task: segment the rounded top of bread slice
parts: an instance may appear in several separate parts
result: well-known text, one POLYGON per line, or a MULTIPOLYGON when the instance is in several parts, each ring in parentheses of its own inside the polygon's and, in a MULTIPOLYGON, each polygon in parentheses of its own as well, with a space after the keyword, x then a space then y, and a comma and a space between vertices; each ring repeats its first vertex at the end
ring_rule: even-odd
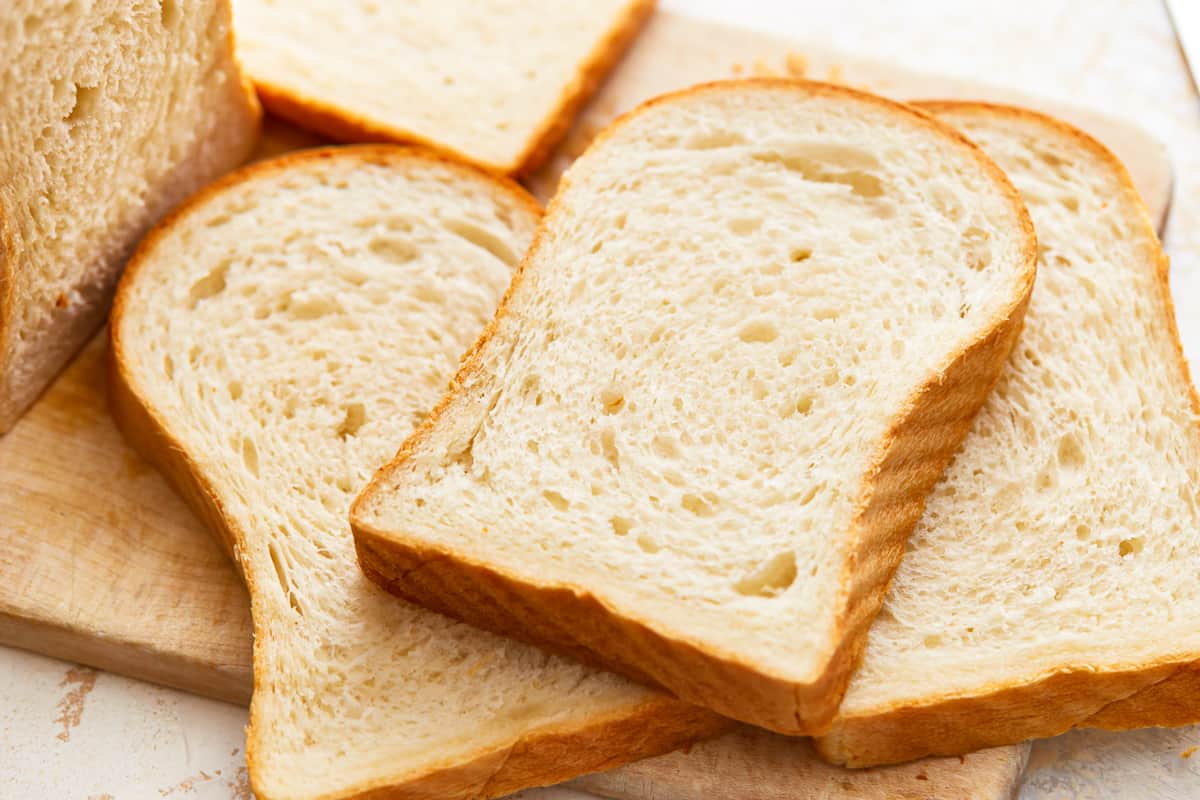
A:
POLYGON ((129 439, 161 467, 231 548, 250 589, 256 644, 248 760, 257 797, 340 798, 387 790, 408 796, 489 797, 668 749, 698 734, 682 704, 609 674, 596 672, 400 602, 366 580, 358 566, 346 518, 352 497, 436 402, 465 350, 491 317, 540 218, 537 206, 514 184, 418 150, 374 145, 303 152, 249 167, 200 194, 160 226, 143 244, 122 281, 112 322, 115 416, 129 439), (632 740, 612 733, 623 725, 655 726, 651 737, 632 740))
MULTIPOLYGON (((660 681, 679 694, 690 679, 713 686, 744 682, 769 721, 724 704, 720 712, 794 731, 814 724, 834 706, 853 657, 858 620, 898 558, 894 530, 859 564, 863 517, 883 474, 901 474, 885 461, 902 420, 938 397, 958 398, 933 416, 952 427, 978 407, 957 394, 970 384, 956 369, 985 342, 1010 341, 1033 283, 1035 243, 1028 214, 1004 174, 964 137, 920 111, 854 90, 806 82, 759 80, 707 84, 649 102, 613 123, 568 172, 488 338, 465 363, 451 397, 359 499, 352 518, 361 541, 437 562, 463 581, 510 580, 514 591, 528 597, 580 597, 579 608, 554 624, 563 637, 595 635, 604 662, 660 681), (822 706, 809 720, 789 708, 801 694, 822 706), (951 404, 958 419, 939 417, 951 404)), ((910 454, 912 462, 934 464, 957 439, 939 430, 910 454)), ((534 614, 513 608, 510 632, 554 639, 555 631, 537 632, 534 614)), ((693 685, 689 701, 720 704, 720 692, 693 685)), ((478 620, 466 604, 453 612, 478 620)))

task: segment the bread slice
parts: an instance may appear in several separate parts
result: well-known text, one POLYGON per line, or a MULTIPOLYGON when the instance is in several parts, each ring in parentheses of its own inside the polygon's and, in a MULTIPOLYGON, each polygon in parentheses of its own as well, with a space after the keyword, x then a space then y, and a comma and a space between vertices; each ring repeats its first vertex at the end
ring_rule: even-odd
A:
POLYGON ((364 579, 357 565, 345 515, 355 492, 434 403, 463 351, 490 318, 539 217, 535 203, 519 188, 414 149, 372 146, 304 152, 252 166, 202 193, 148 236, 122 281, 112 320, 112 408, 129 441, 163 470, 232 552, 250 591, 255 634, 254 683, 247 753, 252 786, 258 798, 491 797, 665 751, 724 726, 715 716, 609 674, 595 672, 397 601, 364 579))
POLYGON ((576 113, 630 43, 654 7, 654 0, 589 0, 585 3, 545 0, 407 0, 403 3, 372 0, 313 0, 286 8, 270 0, 238 0, 235 7, 240 53, 267 109, 283 118, 337 140, 418 142, 451 153, 492 170, 513 174, 530 171, 548 157, 576 113))
POLYGON ((0 198, 0 434, 8 430, 104 321, 119 271, 136 242, 156 219, 198 187, 240 163, 253 148, 261 112, 233 57, 229 0, 95 0, 86 4, 61 0, 7 0, 0 23, 0 198))
POLYGON ((821 731, 831 718, 910 526, 1010 351, 1033 280, 1035 244, 1027 213, 1001 171, 958 134, 913 109, 845 88, 763 79, 712 84, 653 100, 611 126, 566 174, 543 227, 496 319, 464 363, 448 397, 351 510, 362 564, 402 596, 472 622, 616 669, 733 717, 786 733, 821 731))
POLYGON ((1199 594, 1188 565, 1200 549, 1200 438, 1197 433, 1198 402, 1181 354, 1167 282, 1167 261, 1143 205, 1123 166, 1102 145, 1065 124, 1030 111, 977 104, 942 104, 929 107, 972 137, 1008 172, 1031 208, 1041 243, 1039 276, 1022 334, 1011 361, 918 524, 833 729, 819 744, 825 756, 853 766, 900 761, 928 754, 949 754, 1059 733, 1079 724, 1123 728, 1200 721, 1197 667, 1200 663, 1199 594))

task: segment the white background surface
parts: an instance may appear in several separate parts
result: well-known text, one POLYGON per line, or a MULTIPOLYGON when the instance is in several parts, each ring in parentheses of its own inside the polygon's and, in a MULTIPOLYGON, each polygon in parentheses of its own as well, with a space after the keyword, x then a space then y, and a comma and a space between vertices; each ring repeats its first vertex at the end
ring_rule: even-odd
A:
MULTIPOLYGON (((1005 85, 1134 118, 1168 144, 1177 171, 1176 197, 1166 244, 1173 257, 1172 280, 1185 349, 1193 362, 1200 357, 1200 104, 1186 76, 1159 0, 912 0, 791 0, 662 0, 666 8, 763 29, 923 69, 1005 85)), ((0 647, 0 799, 65 798, 87 800, 198 798, 250 800, 243 750, 244 709, 0 647)), ((1114 734, 1084 731, 1039 743, 1034 750, 1021 798, 1200 798, 1200 752, 1192 759, 1189 750, 1200 744, 1200 728, 1114 734)), ((585 797, 559 789, 526 794, 544 800, 585 797)))

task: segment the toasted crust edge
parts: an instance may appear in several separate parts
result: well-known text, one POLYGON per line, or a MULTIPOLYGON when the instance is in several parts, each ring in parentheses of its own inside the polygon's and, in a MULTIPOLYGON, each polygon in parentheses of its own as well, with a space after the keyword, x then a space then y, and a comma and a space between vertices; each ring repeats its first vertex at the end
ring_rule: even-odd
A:
MULTIPOLYGON (((1076 727, 1096 727, 1117 730, 1164 725, 1183 725, 1200 721, 1200 653, 1182 658, 1172 657, 1100 673, 1087 664, 1069 664, 1029 682, 987 685, 976 694, 934 698, 903 705, 896 704, 836 721, 830 733, 816 741, 818 752, 829 761, 854 768, 900 762, 931 755, 949 755, 1058 734, 1076 727)), ((1178 370, 1189 388, 1189 398, 1195 417, 1200 420, 1200 402, 1180 342, 1169 284, 1169 260, 1159 243, 1155 226, 1124 164, 1104 145, 1086 133, 1050 115, 1015 106, 983 102, 930 100, 915 103, 933 113, 950 111, 1017 118, 1041 124, 1069 138, 1110 166, 1139 215, 1143 231, 1159 247, 1154 272, 1178 370)))
MULTIPOLYGON (((543 238, 544 221, 492 321, 465 357, 449 391, 422 426, 402 446, 394 459, 376 474, 351 507, 351 522, 364 571, 389 578, 390 590, 407 599, 476 625, 668 689, 685 701, 705 706, 727 716, 793 736, 820 733, 829 727, 865 643, 866 629, 881 605, 890 577, 899 563, 905 541, 923 510, 924 498, 948 462, 1005 363, 1021 325, 1034 280, 1037 248, 1032 222, 1018 194, 1003 172, 962 134, 918 109, 851 88, 800 80, 760 78, 702 84, 647 101, 618 118, 595 138, 589 147, 601 146, 623 123, 653 107, 693 94, 753 87, 834 95, 879 105, 957 143, 989 174, 1007 197, 1024 233, 1023 268, 1013 296, 976 336, 929 377, 901 407, 872 464, 849 532, 850 539, 836 630, 841 631, 822 672, 806 682, 773 675, 732 653, 709 652, 681 637, 655 631, 650 623, 615 609, 580 588, 526 580, 460 553, 372 527, 360 510, 392 470, 402 469, 482 364, 481 353, 494 336, 511 300, 543 238), (935 445, 914 465, 899 448, 925 437, 933 426, 941 429, 935 445), (893 487, 902 468, 918 489, 898 498, 893 487)), ((547 211, 553 214, 562 195, 561 188, 547 211)))
POLYGON ((508 163, 481 158, 379 119, 374 119, 327 100, 306 95, 279 83, 254 78, 261 102, 269 112, 289 122, 340 142, 416 144, 467 162, 489 171, 512 176, 524 175, 536 169, 552 154, 554 148, 569 129, 577 112, 592 96, 603 80, 624 54, 654 10, 658 0, 629 0, 624 10, 580 63, 577 72, 560 93, 556 102, 534 130, 522 149, 508 163))
MULTIPOLYGON (((643 702, 624 715, 616 713, 583 725, 551 725, 504 747, 483 748, 469 760, 414 774, 400 774, 323 796, 320 800, 407 798, 491 798, 535 785, 549 784, 656 754, 723 732, 729 724, 716 716, 663 695, 643 702)), ((514 182, 420 148, 387 145, 365 145, 299 151, 247 166, 206 187, 163 219, 140 244, 118 286, 110 331, 109 402, 112 416, 130 445, 158 469, 212 531, 233 560, 249 589, 256 630, 264 614, 253 576, 242 560, 240 544, 246 537, 234 518, 228 516, 216 491, 192 457, 172 435, 168 424, 139 390, 139 382, 124 356, 122 321, 131 290, 139 272, 174 226, 213 196, 249 180, 319 160, 334 159, 387 163, 414 158, 448 165, 475 178, 489 181, 537 214, 541 214, 537 202, 514 182)), ((255 793, 266 800, 274 796, 257 778, 258 753, 266 744, 266 732, 260 729, 258 695, 252 696, 246 756, 255 793)), ((257 684, 261 670, 256 631, 254 671, 257 684)))

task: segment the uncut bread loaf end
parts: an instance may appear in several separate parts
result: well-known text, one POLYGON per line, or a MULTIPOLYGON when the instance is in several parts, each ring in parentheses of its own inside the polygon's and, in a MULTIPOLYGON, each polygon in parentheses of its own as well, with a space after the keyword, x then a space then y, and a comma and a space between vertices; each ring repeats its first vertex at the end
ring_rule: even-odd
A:
POLYGON ((447 398, 356 501, 351 517, 363 568, 401 596, 479 625, 624 672, 729 716, 789 734, 821 731, 831 719, 910 528, 1009 353, 1033 282, 1036 246, 1029 216, 1003 173, 961 135, 912 108, 847 89, 812 83, 761 80, 711 84, 651 101, 609 127, 569 171, 499 313, 463 364, 447 398))
POLYGON ((0 434, 9 429, 105 320, 118 274, 140 236, 164 213, 196 189, 242 162, 254 147, 261 111, 233 56, 229 0, 98 0, 82 3, 59 0, 7 0, 0 18, 0 101, 4 123, 0 127, 0 434))

